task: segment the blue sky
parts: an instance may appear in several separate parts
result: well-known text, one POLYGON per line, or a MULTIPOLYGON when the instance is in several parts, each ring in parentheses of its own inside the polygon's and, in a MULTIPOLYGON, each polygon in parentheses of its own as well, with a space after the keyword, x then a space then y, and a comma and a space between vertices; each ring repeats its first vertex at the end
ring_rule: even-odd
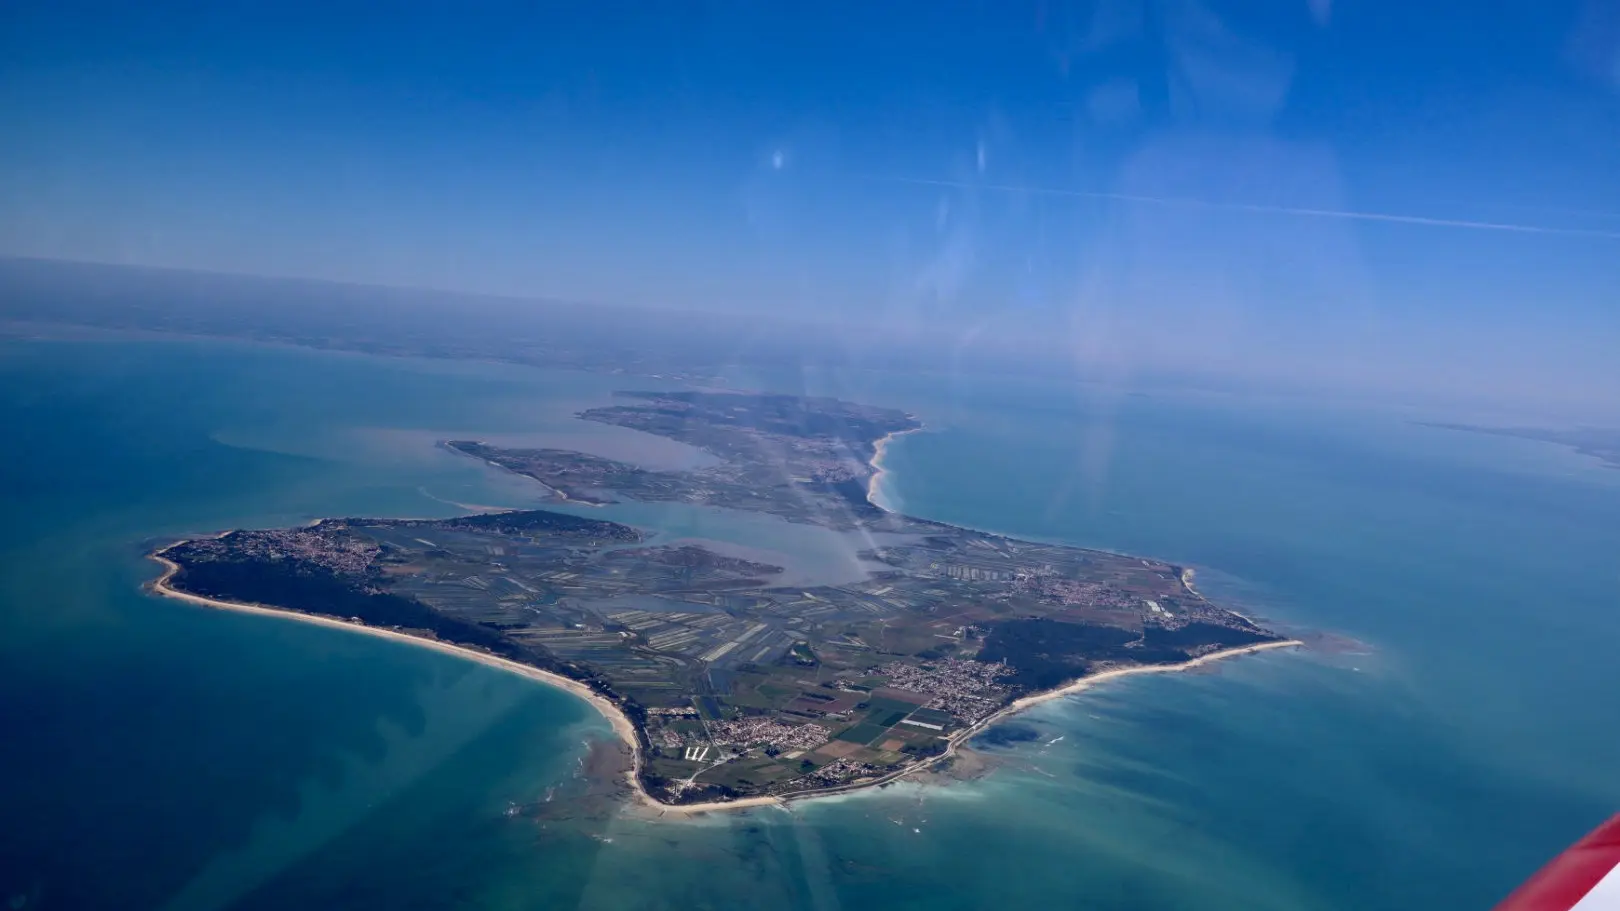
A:
POLYGON ((1402 395, 1413 390, 1589 411, 1620 400, 1620 25, 1613 3, 1436 3, 1102 0, 1090 3, 768 3, 406 4, 383 13, 372 3, 8 4, 0 45, 0 253, 812 318, 935 334, 950 344, 1005 343, 1127 374, 1172 368, 1402 395))

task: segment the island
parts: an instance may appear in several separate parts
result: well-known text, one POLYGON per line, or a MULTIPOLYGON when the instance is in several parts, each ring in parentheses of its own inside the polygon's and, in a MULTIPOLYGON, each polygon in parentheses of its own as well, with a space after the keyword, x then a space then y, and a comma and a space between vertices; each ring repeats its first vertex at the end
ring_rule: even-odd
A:
POLYGON ((1208 600, 1191 587, 1191 571, 1162 561, 1012 538, 903 515, 874 506, 869 496, 888 440, 921 427, 911 414, 824 398, 720 392, 627 392, 615 406, 585 410, 578 417, 679 440, 710 453, 717 464, 683 471, 657 471, 566 449, 507 449, 475 441, 445 441, 450 450, 535 479, 568 501, 599 505, 623 499, 682 502, 763 513, 849 535, 868 570, 860 580, 811 585, 789 582, 783 567, 700 544, 665 541, 627 524, 541 509, 430 519, 331 518, 292 529, 244 530, 172 543, 153 554, 166 568, 156 591, 209 605, 295 616, 451 650, 570 688, 608 716, 631 751, 630 783, 642 799, 661 808, 712 809, 792 800, 882 785, 945 759, 983 727, 1031 704, 1117 675, 1181 669, 1235 654, 1298 644, 1208 600))

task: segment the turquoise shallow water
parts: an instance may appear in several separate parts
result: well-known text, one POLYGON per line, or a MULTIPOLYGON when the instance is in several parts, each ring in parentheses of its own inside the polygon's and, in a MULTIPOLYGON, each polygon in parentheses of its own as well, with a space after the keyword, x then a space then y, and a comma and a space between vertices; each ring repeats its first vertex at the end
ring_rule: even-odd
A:
MULTIPOLYGON (((0 721, 0 896, 37 908, 786 907, 1402 908, 1487 906, 1548 855, 1620 806, 1620 737, 1613 728, 1620 629, 1620 475, 1553 447, 1427 430, 1387 416, 1220 398, 1118 396, 984 378, 833 374, 737 377, 746 384, 829 392, 915 410, 930 428, 891 447, 884 497, 918 515, 1197 564, 1201 586, 1291 628, 1329 631, 1367 643, 1367 652, 1274 653, 1224 664, 1214 673, 1137 678, 1042 707, 1016 722, 1032 739, 996 748, 987 778, 944 786, 909 786, 801 806, 669 825, 567 801, 587 743, 607 730, 584 706, 554 691, 429 652, 297 624, 200 610, 142 595, 151 540, 238 525, 286 524, 328 514, 447 515, 466 505, 533 505, 533 487, 433 448, 443 435, 552 440, 670 465, 692 458, 678 448, 570 420, 572 410, 642 381, 486 365, 401 361, 209 342, 110 340, 0 343, 0 415, 13 441, 0 468, 0 721), (503 815, 558 788, 560 810, 535 818, 503 815)), ((666 531, 797 554, 806 572, 837 572, 851 544, 810 530, 705 510, 625 505, 617 514, 666 531)))

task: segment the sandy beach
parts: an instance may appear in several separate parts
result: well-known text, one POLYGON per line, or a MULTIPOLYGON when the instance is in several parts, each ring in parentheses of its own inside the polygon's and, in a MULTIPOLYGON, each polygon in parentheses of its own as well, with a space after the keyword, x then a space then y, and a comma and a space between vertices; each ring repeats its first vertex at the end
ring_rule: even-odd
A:
POLYGON ((893 512, 877 502, 876 497, 879 482, 886 472, 883 464, 887 447, 892 440, 903 435, 919 432, 925 428, 920 426, 913 429, 891 432, 876 440, 874 444, 874 453, 868 464, 873 469, 873 473, 869 478, 867 488, 867 500, 875 506, 886 511, 893 512))
POLYGON ((989 725, 995 721, 1044 702, 1074 694, 1108 681, 1134 675, 1186 671, 1207 665, 1216 661, 1278 648, 1302 647, 1303 641, 1289 639, 1261 643, 1212 652, 1179 664, 1138 666, 1111 670, 1081 678, 1061 688, 1021 698, 981 722, 976 728, 989 725))
POLYGON ((730 801, 667 805, 644 790, 639 779, 642 754, 632 721, 611 701, 576 680, 481 651, 437 640, 347 621, 270 606, 217 600, 181 591, 169 584, 181 566, 163 555, 167 547, 154 552, 150 557, 165 568, 161 576, 151 584, 151 590, 159 595, 204 607, 281 618, 388 639, 469 660, 565 690, 588 703, 608 721, 615 733, 631 752, 632 761, 625 777, 632 793, 643 810, 659 817, 685 817, 717 811, 732 811, 771 806, 782 807, 794 802, 876 788, 930 768, 954 756, 960 746, 997 721, 1042 703, 1078 693, 1097 685, 1131 675, 1186 671, 1228 658, 1273 649, 1304 645, 1300 640, 1282 640, 1212 652, 1180 664, 1120 668, 1085 677, 1060 688, 1019 699, 951 737, 943 754, 878 778, 835 789, 824 789, 777 796, 759 796, 730 801))
POLYGON ((1207 600, 1194 586, 1196 571, 1191 568, 1182 568, 1180 578, 1182 583, 1189 593, 1201 600, 1207 600))
POLYGON ((164 567, 164 573, 151 584, 151 590, 162 596, 205 607, 293 620, 388 639, 434 650, 515 674, 565 690, 588 703, 609 721, 615 733, 635 754, 636 760, 631 775, 636 792, 649 801, 654 800, 642 791, 634 772, 639 771, 640 753, 633 724, 615 704, 578 681, 501 657, 441 641, 319 615, 304 613, 277 607, 217 600, 181 591, 169 584, 181 567, 164 556, 165 548, 152 554, 151 558, 164 567))
MULTIPOLYGON (((1132 675, 1188 671, 1221 660, 1272 649, 1303 646, 1300 640, 1280 640, 1212 652, 1179 664, 1129 667, 1106 671, 1076 680, 1060 688, 1021 698, 950 737, 945 752, 928 760, 872 780, 836 789, 781 795, 780 803, 850 793, 882 786, 932 768, 952 757, 973 737, 998 721, 1042 703, 1076 694, 1100 684, 1132 675)), ((711 808, 722 809, 731 805, 721 804, 711 808)))

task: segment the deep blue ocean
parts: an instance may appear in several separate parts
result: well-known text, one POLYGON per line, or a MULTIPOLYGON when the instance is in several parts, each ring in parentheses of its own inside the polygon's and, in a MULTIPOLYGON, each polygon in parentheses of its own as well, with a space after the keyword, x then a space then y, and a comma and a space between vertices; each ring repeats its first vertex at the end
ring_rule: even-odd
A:
MULTIPOLYGON (((444 437, 545 441, 662 466, 700 458, 679 446, 573 420, 573 411, 658 381, 482 364, 386 359, 225 342, 112 338, 0 342, 0 795, 0 901, 25 909, 792 908, 1483 909, 1620 804, 1620 473, 1559 447, 1417 427, 1410 416, 1297 400, 1166 393, 1146 395, 994 377, 888 375, 880 372, 736 373, 737 385, 828 393, 914 411, 928 426, 891 446, 881 498, 908 513, 987 529, 1171 559, 1197 567, 1202 590, 1288 631, 1327 635, 1326 646, 1226 661, 1211 672, 1138 677, 1046 705, 1016 720, 1020 742, 982 747, 991 768, 978 780, 918 785, 674 824, 598 807, 533 816, 504 811, 566 793, 606 723, 568 695, 426 650, 291 622, 201 609, 144 595, 153 542, 230 527, 286 525, 325 515, 450 515, 470 508, 540 505, 536 487, 434 447, 444 437)), ((811 576, 848 568, 852 542, 770 519, 672 505, 614 508, 670 538, 701 538, 788 554, 811 576)))

